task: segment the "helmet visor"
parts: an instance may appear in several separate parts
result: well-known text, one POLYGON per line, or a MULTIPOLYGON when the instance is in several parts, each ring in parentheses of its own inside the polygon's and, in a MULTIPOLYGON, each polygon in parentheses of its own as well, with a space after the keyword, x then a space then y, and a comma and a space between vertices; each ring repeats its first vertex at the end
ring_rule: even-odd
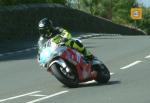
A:
POLYGON ((43 35, 46 34, 47 34, 47 30, 45 29, 39 29, 39 33, 43 35))
POLYGON ((49 29, 39 29, 39 33, 42 35, 44 36, 42 37, 45 37, 49 38, 50 37, 52 33, 51 34, 49 29))

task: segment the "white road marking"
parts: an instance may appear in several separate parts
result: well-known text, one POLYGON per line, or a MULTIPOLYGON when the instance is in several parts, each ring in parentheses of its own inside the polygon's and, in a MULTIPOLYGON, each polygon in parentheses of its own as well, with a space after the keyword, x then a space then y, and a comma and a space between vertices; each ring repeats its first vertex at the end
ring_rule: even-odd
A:
POLYGON ((86 84, 95 83, 97 81, 94 80, 93 80, 86 82, 80 84, 86 84))
POLYGON ((146 59, 150 58, 150 55, 149 55, 145 57, 146 59))
POLYGON ((20 51, 16 51, 16 53, 19 53, 24 52, 22 50, 20 51))
POLYGON ((37 48, 38 47, 32 47, 34 48, 30 48, 17 51, 13 52, 9 52, 0 54, 0 58, 2 56, 8 55, 12 55, 16 53, 27 52, 37 48))
POLYGON ((36 94, 31 94, 33 95, 28 95, 30 96, 39 97, 43 97, 48 95, 36 94))
POLYGON ((41 92, 42 91, 35 91, 33 92, 32 92, 20 95, 8 98, 4 99, 1 99, 0 102, 2 102, 14 99, 22 97, 33 94, 41 92))
POLYGON ((114 75, 116 73, 110 73, 110 75, 114 75))
POLYGON ((57 96, 61 94, 63 94, 68 92, 70 91, 63 91, 50 95, 46 96, 35 100, 27 102, 25 103, 33 103, 41 101, 52 97, 57 96))
POLYGON ((14 52, 13 52, 9 52, 4 54, 9 55, 14 54, 14 52))
POLYGON ((3 54, 0 54, 0 56, 3 56, 3 54))
POLYGON ((33 49, 31 48, 27 49, 23 50, 25 51, 29 51, 33 49))
POLYGON ((128 65, 121 68, 120 67, 121 70, 129 68, 133 66, 142 62, 143 61, 136 61, 128 65))

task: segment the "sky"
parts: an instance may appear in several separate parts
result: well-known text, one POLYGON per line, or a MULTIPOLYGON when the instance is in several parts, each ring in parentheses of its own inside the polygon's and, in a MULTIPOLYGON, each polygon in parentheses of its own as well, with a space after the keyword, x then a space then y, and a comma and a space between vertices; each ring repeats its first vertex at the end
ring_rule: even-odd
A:
POLYGON ((150 0, 138 0, 139 3, 143 3, 144 6, 149 7, 150 7, 150 0))

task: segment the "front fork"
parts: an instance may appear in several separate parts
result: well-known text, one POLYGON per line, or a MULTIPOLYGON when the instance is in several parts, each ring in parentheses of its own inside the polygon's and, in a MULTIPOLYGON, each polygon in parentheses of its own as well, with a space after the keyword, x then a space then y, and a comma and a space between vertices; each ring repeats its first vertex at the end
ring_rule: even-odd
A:
POLYGON ((95 80, 97 79, 98 72, 99 70, 97 69, 100 69, 103 64, 103 62, 99 60, 97 60, 99 59, 95 57, 92 61, 92 63, 90 64, 92 64, 91 68, 92 68, 91 74, 91 78, 95 80))

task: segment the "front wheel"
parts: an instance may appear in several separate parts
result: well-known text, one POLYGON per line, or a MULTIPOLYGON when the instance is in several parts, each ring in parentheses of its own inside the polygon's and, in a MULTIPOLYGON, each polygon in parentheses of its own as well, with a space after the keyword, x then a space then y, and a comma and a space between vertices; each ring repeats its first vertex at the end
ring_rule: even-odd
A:
POLYGON ((100 65, 96 67, 100 68, 98 70, 97 68, 97 73, 98 71, 96 81, 99 83, 107 83, 109 81, 110 77, 110 72, 107 67, 103 64, 100 65))
POLYGON ((73 88, 78 86, 78 81, 76 73, 74 70, 71 70, 73 69, 68 66, 67 68, 64 68, 60 65, 56 63, 55 63, 51 65, 51 70, 53 74, 57 79, 58 80, 65 85, 69 87, 73 88))

